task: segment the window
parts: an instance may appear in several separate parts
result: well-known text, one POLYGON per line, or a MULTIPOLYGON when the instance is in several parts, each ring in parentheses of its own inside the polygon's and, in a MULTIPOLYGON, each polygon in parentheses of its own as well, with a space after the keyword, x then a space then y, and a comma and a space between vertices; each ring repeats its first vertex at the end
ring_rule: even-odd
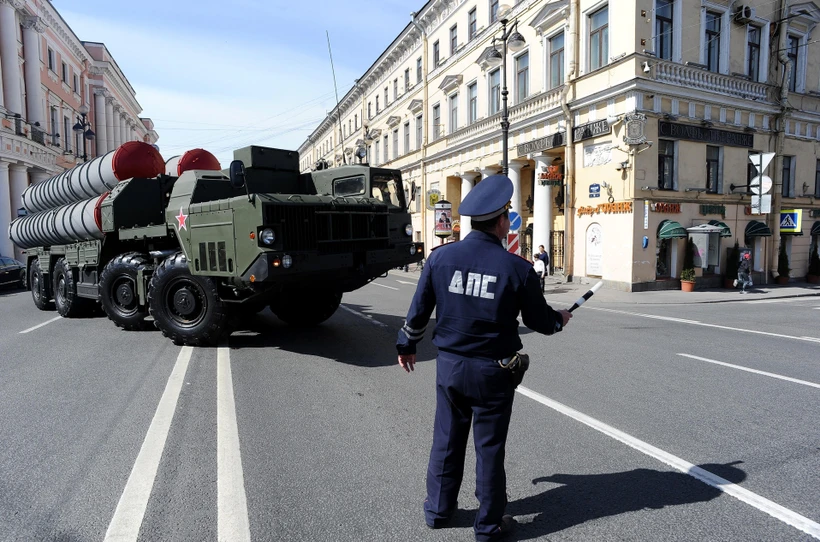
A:
POLYGON ((457 25, 450 28, 450 56, 454 56, 458 49, 457 25))
POLYGON ((404 153, 407 154, 410 152, 410 125, 409 121, 403 125, 404 133, 403 132, 404 140, 404 153))
POLYGON ((64 147, 66 151, 71 151, 71 139, 70 134, 72 134, 72 128, 71 119, 68 117, 64 117, 63 133, 67 136, 64 139, 64 147))
POLYGON ((800 38, 793 36, 788 36, 787 55, 791 62, 791 67, 789 83, 789 89, 792 93, 797 91, 798 71, 798 62, 800 42, 800 38))
POLYGON ((416 69, 416 83, 419 84, 422 82, 422 76, 423 66, 422 59, 420 56, 417 60, 416 69))
POLYGON ((58 121, 57 108, 52 106, 50 115, 52 134, 52 146, 59 146, 59 128, 58 121))
POLYGON ((439 65, 440 57, 440 50, 439 41, 435 41, 433 45, 433 65, 434 69, 439 65))
POLYGON ((814 197, 820 197, 820 158, 816 162, 815 185, 814 193, 814 197))
POLYGON ((53 50, 49 47, 47 50, 48 65, 48 69, 54 72, 56 71, 55 66, 55 55, 53 50))
POLYGON ((368 107, 367 105, 368 111, 368 119, 372 119, 372 103, 370 102, 368 102, 368 107))
POLYGON ((489 80, 490 89, 489 90, 489 109, 490 115, 494 115, 500 111, 500 69, 498 69, 490 73, 489 80))
POLYGON ((473 83, 468 86, 468 124, 472 124, 476 121, 478 117, 477 104, 477 83, 473 83))
POLYGON ((379 97, 377 94, 375 98, 375 103, 376 113, 377 115, 380 111, 379 101, 379 97))
POLYGON ((490 7, 489 11, 490 15, 490 25, 498 20, 499 0, 490 0, 490 7))
POLYGON ((659 59, 672 60, 673 28, 673 16, 674 0, 656 0, 655 8, 656 26, 655 24, 656 46, 656 54, 659 59))
POLYGON ((378 139, 374 144, 374 165, 378 165, 380 162, 380 145, 378 139))
POLYGON ((359 127, 358 116, 356 113, 354 116, 354 123, 355 129, 358 129, 359 127))
POLYGON ((708 193, 718 193, 720 181, 720 148, 716 146, 706 146, 706 188, 708 193))
MULTIPOLYGON (((747 176, 746 191, 750 193, 750 188, 751 182, 758 174, 757 169, 751 160, 747 160, 747 176)), ((748 151, 748 155, 751 156, 754 154, 759 154, 759 151, 748 151)))
POLYGON ((410 70, 411 69, 407 68, 404 73, 404 84, 405 92, 410 89, 410 70))
POLYGON ((398 97, 398 78, 396 78, 395 80, 394 78, 393 87, 394 99, 395 101, 398 97))
POLYGON ((590 50, 590 54, 589 63, 591 72, 608 64, 608 7, 605 7, 590 15, 589 19, 590 25, 590 34, 589 38, 590 50))
POLYGON ((348 121, 348 135, 352 135, 353 132, 352 121, 350 118, 348 121))
POLYGON ((77 74, 73 74, 73 91, 78 94, 79 94, 79 78, 77 74))
POLYGON ((749 25, 747 32, 747 74, 752 81, 758 81, 760 72, 760 59, 761 37, 761 29, 755 26, 749 25))
POLYGON ((384 161, 386 162, 390 160, 389 156, 388 147, 389 137, 386 133, 383 138, 384 146, 384 161))
POLYGON ((416 149, 419 150, 422 148, 423 142, 423 134, 424 130, 423 123, 423 115, 418 115, 416 118, 416 149))
POLYGON ((474 8, 468 12, 468 40, 472 40, 475 36, 477 32, 477 13, 476 8, 474 8))
POLYGON ((434 141, 438 139, 440 134, 440 104, 434 105, 432 110, 433 112, 433 139, 434 141))
POLYGON ((529 60, 528 53, 524 53, 516 58, 516 103, 522 103, 528 96, 528 76, 529 60))
POLYGON ((68 67, 66 63, 62 61, 62 82, 68 84, 68 67))
POLYGON ((561 85, 564 80, 564 33, 561 33, 549 39, 549 88, 552 89, 561 85))
POLYGON ((399 154, 399 131, 397 127, 393 132, 393 159, 394 159, 398 158, 399 154))
POLYGON ((450 129, 449 133, 453 133, 458 130, 458 94, 455 94, 449 97, 449 117, 450 129))
POLYGON ((795 156, 783 156, 782 183, 782 197, 794 197, 795 161, 795 156))
POLYGON ((384 104, 386 108, 389 104, 388 91, 388 87, 385 87, 384 90, 384 104))
POLYGON ((722 15, 719 13, 707 11, 705 22, 705 36, 706 42, 705 46, 706 54, 706 66, 709 71, 718 72, 720 68, 721 29, 722 19, 722 15))
POLYGON ((660 140, 658 154, 658 189, 665 190, 674 190, 674 155, 675 145, 674 141, 660 140))

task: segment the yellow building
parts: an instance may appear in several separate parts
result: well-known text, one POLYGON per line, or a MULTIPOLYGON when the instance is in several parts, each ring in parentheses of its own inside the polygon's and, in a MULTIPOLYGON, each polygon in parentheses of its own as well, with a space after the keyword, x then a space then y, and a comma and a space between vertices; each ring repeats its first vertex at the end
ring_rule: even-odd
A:
POLYGON ((523 218, 519 234, 524 257, 541 245, 550 247, 552 267, 570 280, 602 277, 606 286, 631 291, 679 287, 687 237, 696 243, 695 269, 700 284, 719 286, 734 241, 752 251, 757 284, 777 277, 778 249, 782 241, 788 254, 791 280, 802 280, 807 271, 810 248, 820 236, 820 30, 820 9, 815 2, 756 0, 732 3, 720 0, 528 0, 509 6, 496 0, 431 0, 424 6, 299 149, 305 171, 323 159, 333 166, 353 159, 360 148, 369 164, 402 169, 417 238, 431 247, 443 242, 434 236, 434 217, 427 204, 438 196, 453 203, 454 241, 469 232, 469 222, 458 221, 458 203, 480 179, 503 170, 504 95, 507 90, 508 174, 515 186, 511 209, 523 218), (749 156, 776 153, 763 173, 773 181, 751 182, 758 174, 749 156))

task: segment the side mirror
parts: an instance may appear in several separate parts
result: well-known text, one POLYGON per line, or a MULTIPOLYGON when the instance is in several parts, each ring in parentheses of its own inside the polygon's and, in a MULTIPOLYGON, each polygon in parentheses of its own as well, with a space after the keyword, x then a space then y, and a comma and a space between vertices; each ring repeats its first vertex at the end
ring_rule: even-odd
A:
POLYGON ((230 183, 233 188, 240 188, 244 187, 246 183, 244 163, 240 160, 233 160, 230 164, 229 173, 230 183))

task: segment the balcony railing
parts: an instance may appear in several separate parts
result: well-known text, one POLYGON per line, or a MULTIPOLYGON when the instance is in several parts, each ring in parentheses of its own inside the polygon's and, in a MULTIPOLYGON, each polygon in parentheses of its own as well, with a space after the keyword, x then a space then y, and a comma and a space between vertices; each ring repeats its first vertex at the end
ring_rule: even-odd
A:
POLYGON ((739 98, 765 101, 769 99, 768 92, 769 86, 764 83, 755 82, 732 76, 712 72, 704 69, 666 61, 657 61, 655 68, 655 79, 660 82, 691 88, 695 88, 739 98))

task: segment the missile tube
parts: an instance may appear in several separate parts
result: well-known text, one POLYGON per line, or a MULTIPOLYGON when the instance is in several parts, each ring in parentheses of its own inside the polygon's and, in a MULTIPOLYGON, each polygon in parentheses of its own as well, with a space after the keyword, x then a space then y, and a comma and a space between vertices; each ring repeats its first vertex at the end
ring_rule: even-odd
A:
POLYGON ((186 171, 191 170, 202 170, 217 171, 221 170, 221 166, 217 158, 211 153, 203 149, 198 148, 187 151, 183 154, 169 158, 165 163, 165 174, 171 176, 179 176, 186 171))
POLYGON ((16 219, 9 226, 9 237, 19 248, 26 249, 41 246, 47 246, 99 239, 104 237, 100 224, 99 206, 108 193, 35 214, 16 219))

